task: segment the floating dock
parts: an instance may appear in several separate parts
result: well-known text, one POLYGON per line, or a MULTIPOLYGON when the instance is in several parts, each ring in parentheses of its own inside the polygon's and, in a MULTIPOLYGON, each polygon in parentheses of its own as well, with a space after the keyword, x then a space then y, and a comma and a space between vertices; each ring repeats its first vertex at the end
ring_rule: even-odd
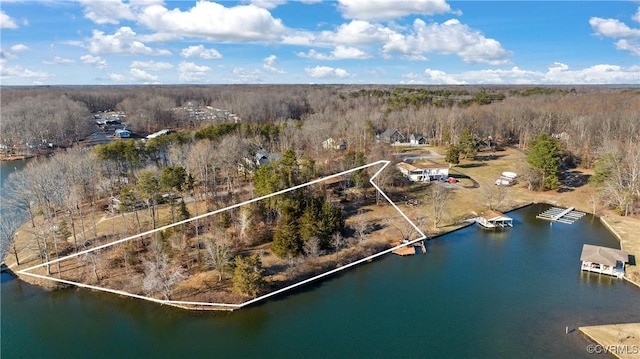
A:
POLYGON ((536 218, 550 221, 554 222, 558 222, 567 224, 571 224, 583 217, 587 213, 576 211, 574 207, 572 207, 565 209, 557 207, 553 207, 536 216, 536 218))

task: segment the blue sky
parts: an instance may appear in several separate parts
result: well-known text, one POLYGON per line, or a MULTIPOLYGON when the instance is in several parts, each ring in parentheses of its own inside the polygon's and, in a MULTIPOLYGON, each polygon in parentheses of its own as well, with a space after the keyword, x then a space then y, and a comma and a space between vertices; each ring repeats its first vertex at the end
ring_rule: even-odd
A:
POLYGON ((129 0, 3 0, 0 4, 0 80, 2 85, 180 84, 292 83, 399 84, 640 84, 640 1, 527 1, 363 0, 319 1, 315 0, 195 1, 129 0))

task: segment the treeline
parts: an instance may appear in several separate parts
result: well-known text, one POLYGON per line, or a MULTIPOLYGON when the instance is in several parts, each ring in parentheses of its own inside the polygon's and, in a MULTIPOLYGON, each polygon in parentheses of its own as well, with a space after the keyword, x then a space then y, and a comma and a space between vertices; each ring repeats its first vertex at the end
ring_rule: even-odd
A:
MULTIPOLYGON (((281 153, 290 147, 300 156, 330 159, 338 155, 333 151, 328 151, 324 143, 327 139, 344 140, 351 151, 370 154, 376 144, 376 135, 388 129, 396 129, 406 136, 412 133, 423 134, 431 144, 458 146, 468 140, 469 133, 474 140, 502 144, 515 144, 524 150, 542 132, 558 140, 566 158, 575 165, 592 168, 599 159, 614 158, 625 159, 630 157, 615 154, 629 152, 640 139, 640 91, 636 88, 613 88, 593 86, 385 86, 381 85, 359 86, 351 85, 317 86, 256 85, 252 86, 175 86, 2 88, 2 120, 0 124, 0 143, 7 146, 18 143, 43 143, 54 138, 62 143, 70 143, 93 130, 93 119, 82 117, 91 112, 113 109, 126 111, 128 128, 143 134, 166 128, 181 129, 177 135, 156 142, 155 162, 167 162, 170 149, 186 146, 186 151, 173 149, 174 155, 179 152, 188 153, 195 144, 192 139, 222 138, 231 159, 245 147, 281 153), (195 120, 170 109, 188 104, 195 106, 210 106, 230 111, 240 117, 242 126, 210 127, 210 120, 195 120)), ((635 203, 637 196, 632 186, 624 185, 635 203)), ((146 149, 154 149, 153 141, 146 149)), ((635 183, 626 179, 620 183, 635 183)), ((220 162, 231 162, 221 157, 220 162)))

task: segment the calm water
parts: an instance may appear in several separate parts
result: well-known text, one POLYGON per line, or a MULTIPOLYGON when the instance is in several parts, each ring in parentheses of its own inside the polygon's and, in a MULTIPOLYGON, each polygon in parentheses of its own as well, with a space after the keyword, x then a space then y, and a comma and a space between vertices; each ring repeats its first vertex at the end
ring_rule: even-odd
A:
POLYGON ((640 321, 640 289, 621 280, 579 272, 579 257, 583 243, 619 247, 618 243, 598 221, 588 216, 572 225, 552 224, 534 218, 544 207, 533 206, 512 213, 516 227, 503 233, 489 233, 470 227, 430 241, 428 254, 406 258, 390 256, 258 306, 231 313, 194 313, 135 300, 75 289, 48 293, 2 274, 1 353, 2 358, 169 357, 276 357, 280 358, 325 357, 589 357, 585 349, 588 342, 579 333, 565 334, 565 327, 640 321))

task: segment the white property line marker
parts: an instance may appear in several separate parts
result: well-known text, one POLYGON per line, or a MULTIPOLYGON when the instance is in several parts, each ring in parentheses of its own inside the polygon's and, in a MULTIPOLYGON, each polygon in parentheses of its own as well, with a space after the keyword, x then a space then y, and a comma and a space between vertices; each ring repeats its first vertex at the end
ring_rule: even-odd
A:
POLYGON ((50 280, 79 287, 102 291, 163 304, 181 307, 186 305, 220 307, 231 309, 237 309, 247 306, 308 283, 333 274, 359 264, 389 253, 395 250, 425 240, 426 236, 414 222, 410 220, 390 198, 377 185, 374 180, 391 162, 386 160, 381 160, 332 175, 324 177, 263 196, 200 215, 188 219, 147 231, 76 253, 40 264, 18 271, 18 273, 38 278, 50 280), (420 237, 375 254, 305 280, 245 302, 238 304, 182 301, 163 300, 99 286, 95 286, 42 275, 29 272, 35 269, 92 252, 160 231, 219 213, 228 210, 249 204, 315 184, 356 171, 381 164, 385 164, 368 180, 374 187, 420 235, 420 237))

